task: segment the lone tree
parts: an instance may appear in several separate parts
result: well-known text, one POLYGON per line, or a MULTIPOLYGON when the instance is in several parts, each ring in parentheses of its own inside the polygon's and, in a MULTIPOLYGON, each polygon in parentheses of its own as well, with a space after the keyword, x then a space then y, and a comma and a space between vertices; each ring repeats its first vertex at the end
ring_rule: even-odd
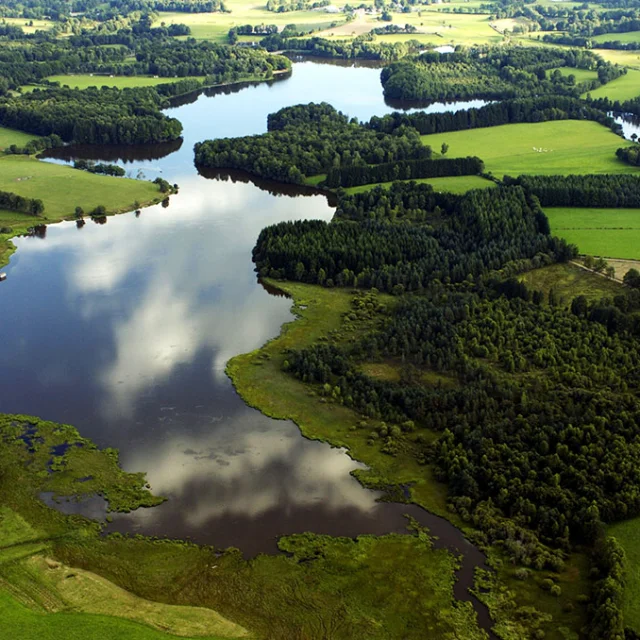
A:
POLYGON ((449 145, 448 144, 443 142, 441 146, 441 153, 443 156, 447 153, 449 149, 449 145))
POLYGON ((634 288, 640 288, 640 273, 636 268, 631 268, 625 275, 623 279, 623 283, 628 286, 634 288))

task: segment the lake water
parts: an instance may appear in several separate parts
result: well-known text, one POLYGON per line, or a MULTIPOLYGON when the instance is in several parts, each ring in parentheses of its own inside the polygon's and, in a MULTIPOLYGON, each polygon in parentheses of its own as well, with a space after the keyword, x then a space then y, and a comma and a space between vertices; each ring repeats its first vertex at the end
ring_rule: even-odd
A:
MULTIPOLYGON (((334 212, 324 195, 242 178, 222 179, 199 174, 193 163, 193 144, 208 138, 264 133, 267 114, 297 102, 324 101, 361 120, 393 111, 383 100, 377 67, 322 64, 307 61, 294 64, 293 76, 268 84, 223 89, 184 99, 168 112, 184 124, 184 143, 128 148, 64 149, 58 162, 83 157, 119 162, 132 175, 161 176, 181 187, 168 204, 110 218, 102 225, 90 222, 80 229, 72 222, 49 226, 44 237, 17 238, 18 250, 7 268, 8 280, 0 284, 0 303, 3 307, 3 348, 0 352, 0 407, 3 412, 24 413, 71 424, 102 447, 118 447, 125 470, 146 472, 153 491, 170 499, 159 507, 115 517, 112 529, 189 539, 222 547, 236 545, 248 555, 274 551, 278 535, 306 531, 350 536, 405 530, 407 512, 432 528, 444 544, 457 548, 466 558, 456 591, 463 600, 475 566, 484 559, 449 523, 412 506, 376 502, 381 494, 364 489, 349 473, 359 466, 342 450, 304 439, 293 422, 272 420, 243 404, 223 371, 230 357, 256 348, 277 334, 282 323, 292 319, 289 299, 269 294, 256 280, 250 252, 262 227, 284 220, 308 218, 329 220, 334 212)), ((480 102, 430 106, 432 111, 480 106, 480 102)), ((85 512, 99 514, 94 501, 85 512)), ((486 612, 479 609, 485 626, 489 625, 486 612)))

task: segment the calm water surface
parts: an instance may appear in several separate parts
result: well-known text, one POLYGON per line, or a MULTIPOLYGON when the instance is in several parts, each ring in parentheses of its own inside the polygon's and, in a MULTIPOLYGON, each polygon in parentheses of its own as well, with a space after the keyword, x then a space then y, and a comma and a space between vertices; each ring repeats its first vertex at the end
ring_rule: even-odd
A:
MULTIPOLYGON (((304 530, 348 536, 404 530, 406 511, 424 521, 425 513, 415 508, 376 502, 380 494, 363 489, 348 473, 358 466, 341 450, 303 439, 292 422, 271 420, 243 404, 223 371, 230 357, 254 349, 278 333, 281 325, 292 318, 288 299, 271 295, 256 281, 250 252, 262 227, 283 220, 309 218, 330 220, 333 210, 324 196, 304 194, 263 183, 200 176, 193 164, 193 144, 207 138, 264 133, 267 114, 290 104, 323 100, 362 120, 394 110, 383 101, 378 68, 296 62, 292 77, 267 84, 217 91, 184 99, 168 112, 184 124, 184 143, 131 148, 65 149, 59 161, 81 156, 120 162, 131 175, 161 176, 180 185, 180 194, 171 196, 169 206, 157 206, 108 219, 106 225, 64 223, 48 227, 45 238, 22 238, 7 270, 9 279, 0 285, 0 303, 3 307, 3 348, 0 354, 0 407, 3 412, 27 413, 73 425, 99 445, 119 448, 124 469, 147 472, 153 491, 170 499, 162 506, 115 518, 114 528, 157 535, 183 537, 220 546, 236 545, 248 554, 275 550, 275 536, 304 530)), ((479 102, 454 105, 432 105, 431 111, 479 106, 479 102)), ((429 515, 431 527, 439 527, 452 528, 429 515)))

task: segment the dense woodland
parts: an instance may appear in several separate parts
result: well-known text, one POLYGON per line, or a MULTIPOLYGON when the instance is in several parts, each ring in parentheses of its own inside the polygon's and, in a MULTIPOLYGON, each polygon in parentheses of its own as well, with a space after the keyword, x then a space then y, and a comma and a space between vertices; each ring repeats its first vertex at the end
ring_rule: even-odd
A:
POLYGON ((396 294, 406 291, 422 291, 434 281, 460 283, 480 276, 488 271, 501 270, 511 263, 543 264, 547 261, 567 259, 573 255, 573 248, 549 235, 548 223, 535 198, 527 198, 522 188, 489 189, 470 192, 463 196, 435 194, 429 184, 395 183, 389 191, 380 187, 365 193, 339 197, 335 222, 309 221, 285 222, 263 229, 252 254, 259 275, 318 284, 374 288, 396 294))
POLYGON ((195 145, 195 160, 198 165, 209 168, 242 169, 258 176, 296 184, 303 184, 306 176, 325 174, 334 168, 371 165, 409 160, 429 159, 432 149, 423 145, 417 132, 411 128, 396 132, 392 135, 374 131, 349 118, 326 103, 286 107, 268 118, 268 133, 254 136, 211 140, 195 145))
POLYGON ((459 48, 453 53, 442 54, 435 52, 427 52, 417 57, 396 62, 384 68, 381 77, 385 98, 420 101, 459 100, 474 98, 497 99, 501 100, 549 94, 574 96, 614 79, 627 71, 623 68, 603 61, 584 51, 564 51, 550 48, 496 47, 479 47, 470 49, 459 48), (593 68, 598 72, 598 80, 577 85, 574 78, 552 70, 558 67, 593 68))

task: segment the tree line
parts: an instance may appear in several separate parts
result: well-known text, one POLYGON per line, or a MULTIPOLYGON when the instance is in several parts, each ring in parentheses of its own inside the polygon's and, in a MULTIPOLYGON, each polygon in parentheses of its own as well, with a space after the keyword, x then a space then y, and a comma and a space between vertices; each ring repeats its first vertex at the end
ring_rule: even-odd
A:
POLYGON ((634 208, 640 207, 640 177, 632 174, 594 174, 592 175, 547 175, 543 176, 529 175, 522 175, 516 178, 506 176, 502 179, 505 185, 520 185, 529 193, 536 196, 539 200, 542 206, 573 207, 634 208))
POLYGON ((11 192, 0 191, 0 208, 23 213, 34 216, 39 216, 43 214, 44 210, 44 205, 41 199, 33 199, 24 197, 11 192))

